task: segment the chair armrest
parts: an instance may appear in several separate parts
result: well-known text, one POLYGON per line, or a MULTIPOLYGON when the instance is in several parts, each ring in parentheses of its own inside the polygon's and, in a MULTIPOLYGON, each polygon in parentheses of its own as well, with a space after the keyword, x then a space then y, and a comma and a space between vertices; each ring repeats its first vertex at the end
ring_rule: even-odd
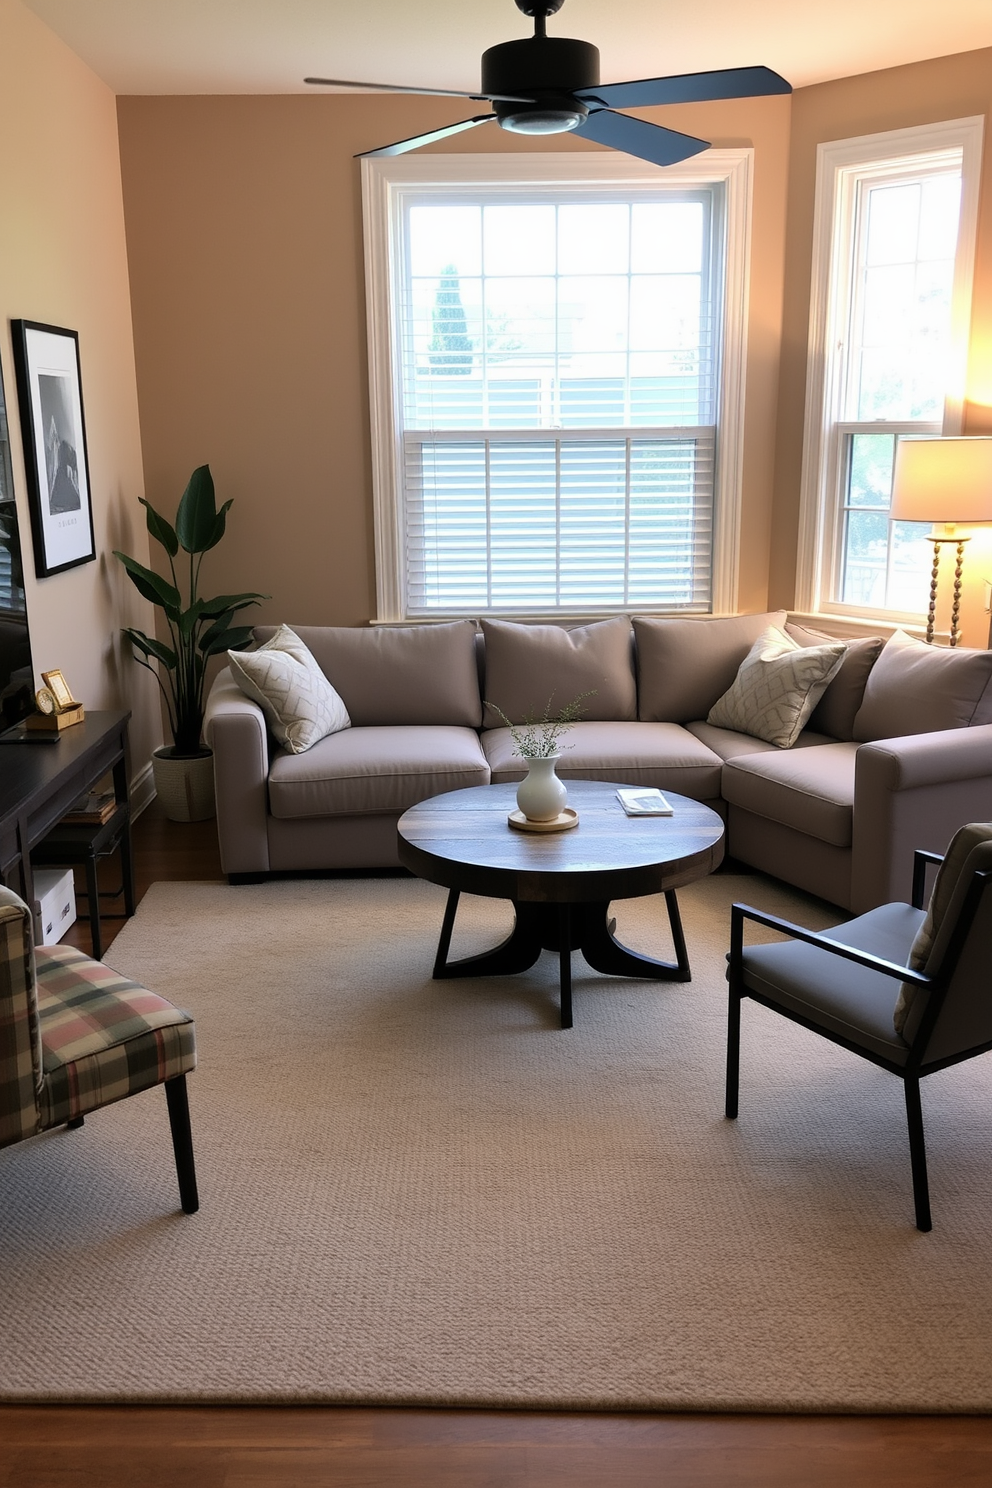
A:
POLYGON ((912 900, 913 852, 918 848, 942 852, 959 826, 968 821, 992 818, 992 725, 981 725, 861 744, 856 759, 852 857, 851 907, 857 915, 886 902, 912 900))
POLYGON ((912 894, 911 904, 914 908, 923 909, 926 883, 926 871, 928 864, 942 864, 944 855, 921 849, 915 849, 914 856, 912 894))
POLYGON ((882 974, 916 986, 931 987, 933 980, 930 976, 846 945, 821 932, 815 932, 744 904, 734 903, 732 907, 731 952, 731 969, 739 966, 743 948, 743 926, 745 919, 755 922, 882 974))
POLYGON ((205 713, 204 736, 213 753, 217 821, 222 867, 226 874, 267 872, 269 868, 268 834, 267 830, 269 749, 265 717, 260 708, 241 691, 228 668, 219 673, 210 692, 205 713))

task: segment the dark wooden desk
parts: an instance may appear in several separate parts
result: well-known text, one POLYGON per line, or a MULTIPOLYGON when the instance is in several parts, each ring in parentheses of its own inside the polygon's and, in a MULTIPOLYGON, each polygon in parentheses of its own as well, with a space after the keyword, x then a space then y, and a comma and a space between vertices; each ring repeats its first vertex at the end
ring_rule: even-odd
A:
POLYGON ((514 974, 530 968, 545 948, 559 952, 562 1028, 572 1027, 570 956, 577 949, 592 968, 608 975, 688 982, 691 978, 675 890, 711 873, 722 860, 724 828, 721 818, 704 804, 666 790, 675 813, 668 817, 627 818, 616 796, 616 784, 568 779, 568 802, 579 811, 579 826, 561 833, 535 834, 516 831, 507 825, 507 814, 516 805, 516 785, 500 784, 462 789, 422 802, 406 811, 398 822, 398 853, 401 863, 420 877, 450 889, 433 974, 435 978, 514 974), (510 899, 516 912, 514 930, 504 943, 482 954, 449 963, 447 958, 460 892, 510 899), (609 915, 610 900, 665 893, 676 956, 675 963, 660 962, 617 942, 609 915))
POLYGON ((30 850, 46 836, 81 795, 91 790, 104 775, 112 771, 116 801, 126 806, 128 799, 126 755, 129 711, 103 711, 88 713, 84 721, 65 730, 55 743, 8 742, 0 746, 0 879, 31 904, 34 897, 30 850))

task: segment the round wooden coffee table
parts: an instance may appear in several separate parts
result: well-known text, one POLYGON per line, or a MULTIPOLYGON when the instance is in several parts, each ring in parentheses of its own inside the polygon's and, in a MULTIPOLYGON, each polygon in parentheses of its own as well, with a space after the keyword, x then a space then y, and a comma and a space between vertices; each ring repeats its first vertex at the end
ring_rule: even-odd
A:
POLYGON ((568 780, 568 803, 579 812, 579 826, 563 832, 538 834, 511 829, 506 818, 516 804, 515 784, 479 786, 447 793, 412 806, 398 821, 400 862, 418 876, 450 889, 433 972, 435 978, 514 974, 533 966, 544 948, 559 953, 562 1028, 572 1027, 571 952, 578 949, 592 968, 605 974, 661 980, 688 981, 691 977, 675 890, 709 874, 722 860, 724 827, 720 815, 701 803, 666 790, 673 816, 628 818, 616 796, 617 784, 597 781, 568 780), (615 938, 608 912, 611 900, 639 897, 664 892, 677 957, 674 963, 658 961, 623 946, 615 938), (511 900, 515 911, 515 927, 506 941, 483 954, 449 962, 447 958, 460 893, 511 900))

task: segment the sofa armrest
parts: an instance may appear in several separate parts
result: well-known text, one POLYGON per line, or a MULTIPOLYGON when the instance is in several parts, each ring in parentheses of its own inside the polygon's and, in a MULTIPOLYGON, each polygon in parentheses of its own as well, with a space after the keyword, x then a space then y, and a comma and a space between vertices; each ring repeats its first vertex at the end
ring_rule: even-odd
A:
POLYGON ((269 764, 268 735, 263 711, 240 690, 228 667, 219 672, 207 700, 204 729, 206 742, 213 751, 217 820, 222 868, 226 874, 268 872, 269 864, 267 821, 268 809, 267 784, 269 764))
POLYGON ((852 908, 857 915, 885 902, 911 900, 914 852, 918 847, 942 854, 958 827, 969 821, 992 819, 992 724, 902 737, 861 745, 857 751, 852 852, 852 908))

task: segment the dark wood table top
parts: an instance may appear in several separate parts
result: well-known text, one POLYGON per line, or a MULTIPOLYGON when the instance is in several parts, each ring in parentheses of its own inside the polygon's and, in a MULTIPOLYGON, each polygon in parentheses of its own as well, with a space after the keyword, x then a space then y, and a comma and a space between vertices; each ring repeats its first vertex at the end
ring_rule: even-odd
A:
POLYGON ((580 814, 578 827, 557 833, 530 833, 509 827, 507 817, 516 805, 516 784, 478 786, 435 797, 410 808, 398 821, 400 861, 419 876, 444 886, 486 896, 534 902, 575 903, 637 897, 680 887, 709 874, 722 861, 724 826, 719 814, 703 804, 666 790, 665 794, 675 811, 671 817, 627 817, 616 797, 616 783, 568 779, 568 803, 580 814))

